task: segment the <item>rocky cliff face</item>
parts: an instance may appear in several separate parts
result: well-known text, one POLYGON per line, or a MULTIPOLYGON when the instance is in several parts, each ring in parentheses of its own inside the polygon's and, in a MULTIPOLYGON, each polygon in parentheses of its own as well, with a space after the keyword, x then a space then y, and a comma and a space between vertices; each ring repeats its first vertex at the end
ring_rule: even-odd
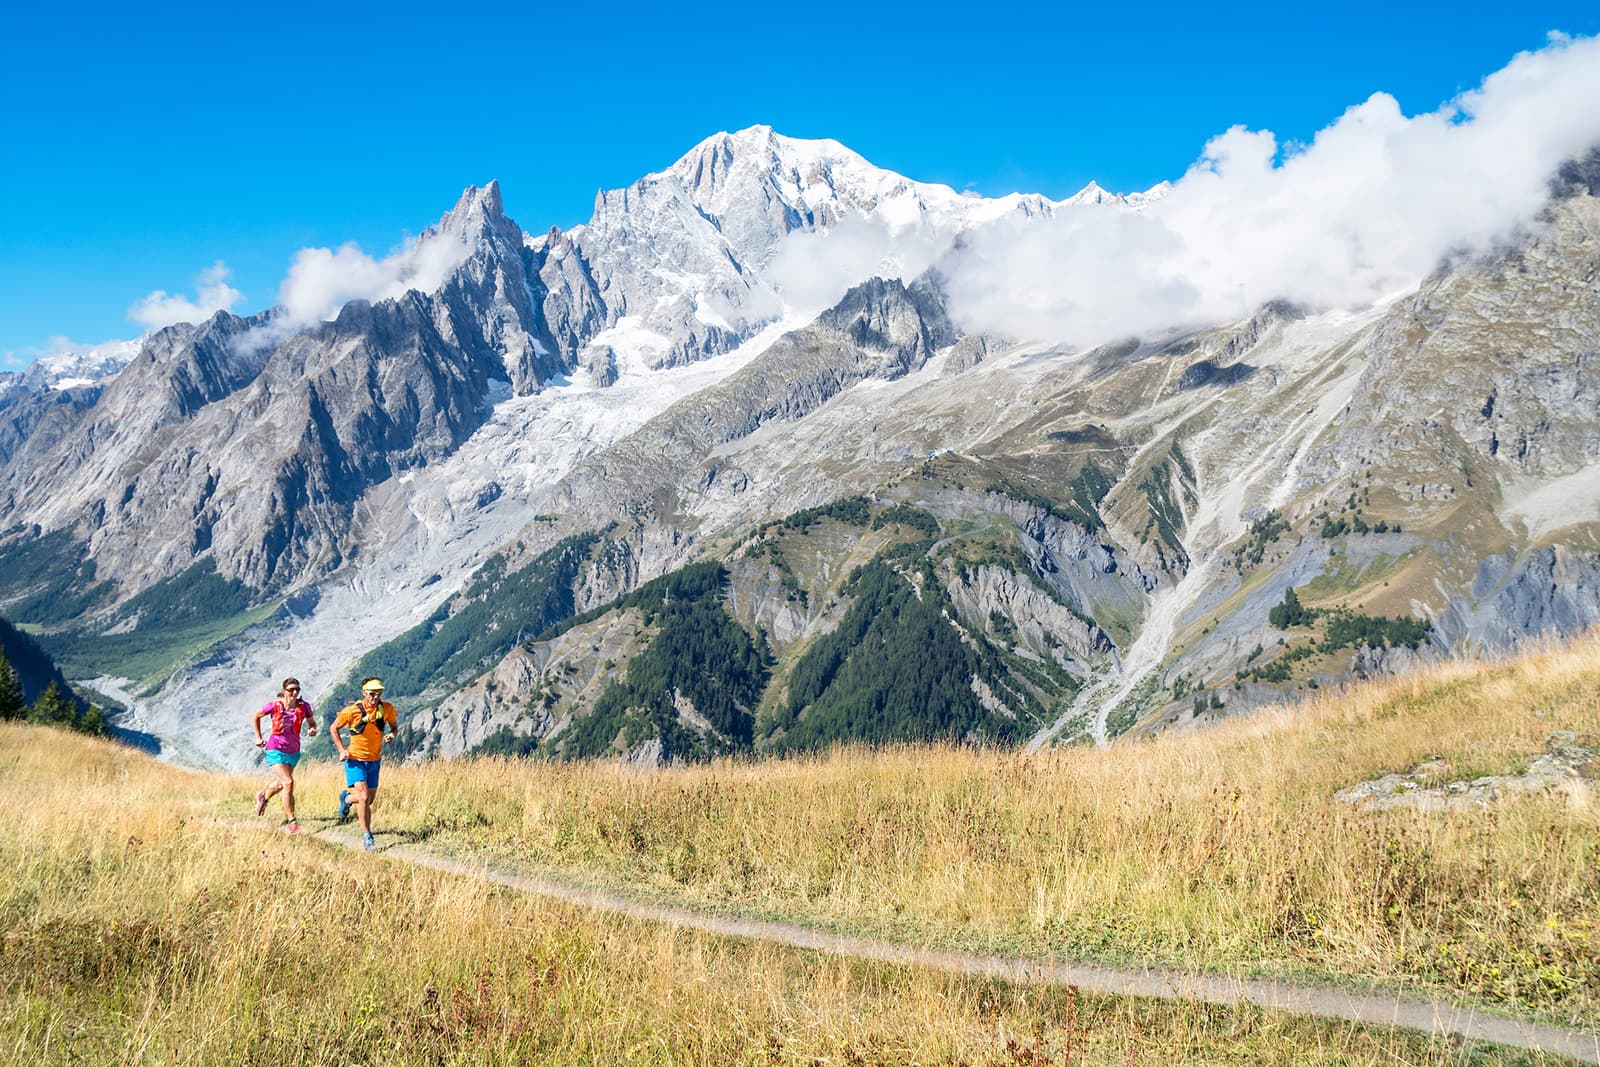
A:
POLYGON ((492 734, 503 730, 519 738, 538 742, 593 706, 607 687, 615 682, 651 637, 637 611, 621 612, 570 630, 551 641, 517 647, 488 672, 435 707, 422 710, 409 724, 429 755, 451 758, 481 747, 492 734))
POLYGON ((261 325, 220 313, 193 336, 169 347, 152 345, 112 383, 76 427, 40 457, 18 457, 6 471, 12 520, 73 529, 86 539, 101 567, 133 590, 182 570, 203 553, 210 553, 223 573, 258 587, 289 584, 327 572, 345 560, 354 502, 373 484, 450 451, 479 423, 490 370, 441 336, 435 316, 444 309, 416 293, 381 305, 348 304, 337 320, 264 351, 240 342, 261 325))
POLYGON ((1456 650, 1505 650, 1531 637, 1545 635, 1555 637, 1577 633, 1600 620, 1600 552, 1576 550, 1560 543, 1521 553, 1510 553, 1481 560, 1471 586, 1452 595, 1433 619, 1441 643, 1456 650))
POLYGON ((63 389, 19 390, 8 394, 0 402, 0 467, 8 465, 25 450, 36 455, 46 454, 83 419, 86 413, 98 402, 102 389, 97 384, 63 389))
POLYGON ((215 559, 220 572, 257 588, 293 586, 336 570, 353 556, 356 504, 370 487, 449 454, 483 422, 494 380, 526 393, 565 368, 544 340, 524 267, 520 230, 502 213, 498 187, 469 190, 426 240, 450 239, 469 249, 466 258, 436 294, 415 292, 376 304, 352 300, 334 320, 285 336, 272 316, 243 319, 221 312, 199 327, 181 326, 158 332, 98 396, 43 400, 55 421, 33 417, 32 432, 18 439, 0 485, 8 522, 71 530, 122 589, 131 592, 181 571, 202 554, 215 559), (76 414, 70 420, 47 405, 76 414))
POLYGON ((951 565, 945 573, 948 591, 964 622, 980 630, 994 628, 996 619, 1005 619, 1004 626, 1016 635, 1013 648, 1024 649, 1034 659, 1052 661, 1080 676, 1088 674, 1091 663, 1114 650, 1112 642, 1092 619, 1051 598, 1024 574, 988 564, 964 575, 951 565))
POLYGON ((538 304, 543 286, 521 229, 504 213, 499 184, 493 181, 483 188, 469 187, 456 206, 440 221, 436 232, 461 243, 470 251, 436 295, 440 308, 434 315, 443 339, 460 347, 473 360, 492 368, 497 361, 504 367, 504 374, 490 374, 509 383, 517 396, 532 394, 547 381, 570 371, 574 363, 562 356, 538 304))
POLYGON ((954 339, 938 290, 929 282, 912 284, 872 279, 849 292, 843 300, 808 326, 783 336, 763 353, 720 382, 683 399, 605 451, 579 464, 554 490, 562 511, 598 526, 620 511, 633 512, 646 507, 665 518, 673 512, 672 496, 687 498, 738 484, 738 467, 712 458, 724 445, 750 438, 768 424, 799 421, 850 387, 867 380, 893 381, 922 366, 941 347, 954 339))
POLYGON ((1600 215, 1594 198, 1583 192, 1554 204, 1545 230, 1487 262, 1438 275, 1394 310, 1368 347, 1370 360, 1359 387, 1361 400, 1307 475, 1319 479, 1371 462, 1407 465, 1417 482, 1449 482, 1462 489, 1470 472, 1494 480, 1551 479, 1569 475, 1600 461, 1600 440, 1593 427, 1600 404, 1600 215))

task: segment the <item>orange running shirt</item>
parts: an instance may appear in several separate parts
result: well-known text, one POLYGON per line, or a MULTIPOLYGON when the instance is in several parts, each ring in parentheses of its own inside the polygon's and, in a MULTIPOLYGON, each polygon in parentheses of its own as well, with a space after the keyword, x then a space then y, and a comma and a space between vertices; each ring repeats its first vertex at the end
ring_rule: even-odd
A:
POLYGON ((384 722, 391 731, 395 728, 397 720, 395 707, 387 701, 380 701, 377 710, 378 716, 369 721, 365 719, 366 709, 360 701, 346 705, 338 714, 333 725, 334 730, 347 726, 350 731, 349 758, 366 761, 380 759, 383 746, 384 722))

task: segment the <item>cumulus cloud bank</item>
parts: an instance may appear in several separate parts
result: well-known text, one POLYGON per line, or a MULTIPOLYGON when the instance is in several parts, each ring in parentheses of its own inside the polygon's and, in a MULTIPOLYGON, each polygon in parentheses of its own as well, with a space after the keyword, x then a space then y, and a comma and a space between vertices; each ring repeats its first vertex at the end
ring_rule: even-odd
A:
POLYGON ((934 264, 949 246, 950 235, 923 217, 911 226, 892 226, 886 220, 850 215, 826 231, 794 231, 778 247, 765 269, 765 277, 792 312, 811 317, 836 303, 850 287, 873 276, 912 279, 934 264))
POLYGON ((412 289, 429 294, 438 290, 470 253, 471 245, 455 234, 431 231, 380 260, 371 257, 351 241, 335 249, 306 247, 297 252, 279 289, 278 308, 268 321, 233 340, 240 351, 256 353, 275 346, 308 327, 336 318, 341 308, 351 300, 361 299, 373 302, 400 297, 412 289))
POLYGON ((398 297, 413 289, 428 293, 436 291, 469 254, 470 246, 452 234, 431 233, 381 260, 368 255, 352 242, 333 250, 325 248, 306 248, 297 253, 278 294, 286 326, 301 327, 335 318, 341 306, 353 299, 376 301, 398 297))
POLYGON ((129 308, 127 317, 153 331, 181 322, 196 323, 204 321, 220 310, 231 309, 244 295, 227 283, 231 272, 221 259, 196 276, 197 295, 192 299, 180 294, 170 294, 163 290, 154 290, 129 308))
MULTIPOLYGON (((1520 54, 1476 88, 1432 112, 1407 117, 1392 96, 1380 92, 1347 110, 1306 145, 1281 145, 1273 133, 1236 127, 1216 136, 1166 195, 1135 212, 1098 204, 1058 204, 1053 216, 1013 216, 969 230, 938 262, 950 285, 952 312, 965 328, 1016 337, 1090 345, 1118 337, 1239 319, 1275 298, 1320 307, 1362 305, 1413 287, 1449 254, 1486 251, 1531 225, 1549 197, 1549 179, 1564 162, 1600 144, 1600 39, 1553 37, 1544 49, 1520 54)), ((926 237, 916 234, 908 247, 854 228, 841 234, 837 251, 826 251, 832 237, 796 249, 822 272, 856 273, 850 284, 901 253, 908 266, 925 261, 926 237)))

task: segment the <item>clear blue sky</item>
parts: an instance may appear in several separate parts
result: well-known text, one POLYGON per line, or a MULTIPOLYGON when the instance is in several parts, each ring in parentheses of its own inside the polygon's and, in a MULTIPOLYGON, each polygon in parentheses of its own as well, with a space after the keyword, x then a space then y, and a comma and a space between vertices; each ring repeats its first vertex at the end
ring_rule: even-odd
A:
POLYGON ((295 251, 353 241, 378 256, 438 219, 465 185, 500 178, 509 214, 530 231, 587 220, 596 189, 622 186, 671 162, 707 134, 764 122, 793 137, 835 137, 883 168, 992 195, 1018 190, 1065 196, 1092 179, 1122 192, 1178 177, 1210 137, 1237 123, 1302 140, 1378 89, 1394 93, 1407 113, 1430 110, 1558 30, 1581 36, 1600 32, 1600 3, 1524 3, 1493 5, 1346 2, 1288 14, 1295 5, 1087 5, 891 5, 818 1, 795 5, 450 5, 362 4, 177 6, 30 4, 0 16, 0 366, 15 366, 55 334, 86 343, 139 334, 126 309, 155 288, 192 295, 196 272, 223 259, 248 313, 270 305, 295 251))

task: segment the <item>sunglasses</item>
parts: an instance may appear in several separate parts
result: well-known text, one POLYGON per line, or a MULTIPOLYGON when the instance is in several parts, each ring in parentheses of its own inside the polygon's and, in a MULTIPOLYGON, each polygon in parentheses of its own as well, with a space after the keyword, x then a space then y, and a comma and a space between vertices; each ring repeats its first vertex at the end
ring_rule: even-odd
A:
POLYGON ((301 691, 300 687, 296 686, 292 686, 290 687, 286 687, 285 691, 292 693, 297 693, 301 691))

